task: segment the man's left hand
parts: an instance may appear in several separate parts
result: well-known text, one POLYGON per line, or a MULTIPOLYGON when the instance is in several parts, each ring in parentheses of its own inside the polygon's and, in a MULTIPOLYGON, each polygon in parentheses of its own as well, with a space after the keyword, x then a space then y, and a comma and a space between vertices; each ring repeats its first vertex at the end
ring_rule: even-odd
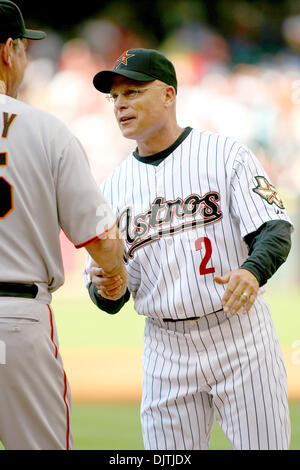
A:
POLYGON ((255 276, 249 271, 245 269, 238 269, 227 273, 223 276, 215 276, 214 279, 218 284, 227 284, 227 286, 222 301, 223 307, 225 314, 235 314, 242 308, 244 314, 247 314, 251 308, 257 296, 259 287, 259 283, 255 276))

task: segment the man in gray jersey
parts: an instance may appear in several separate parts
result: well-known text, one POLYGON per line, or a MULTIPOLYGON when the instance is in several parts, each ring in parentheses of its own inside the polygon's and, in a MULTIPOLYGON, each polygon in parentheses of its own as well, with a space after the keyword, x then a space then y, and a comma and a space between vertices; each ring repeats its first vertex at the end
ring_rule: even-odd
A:
MULTIPOLYGON (((26 29, 21 12, 13 2, 0 0, 0 111, 2 124, 0 128, 0 373, 0 438, 6 449, 30 450, 39 449, 71 449, 73 444, 70 416, 71 397, 69 386, 60 355, 54 317, 50 304, 52 293, 63 284, 64 278, 59 239, 60 227, 77 248, 85 247, 94 260, 114 278, 114 283, 120 294, 126 291, 127 274, 123 260, 124 244, 116 229, 115 217, 92 176, 86 156, 79 142, 59 120, 16 99, 26 64, 26 53, 27 39, 43 39, 46 33, 26 29)), ((111 300, 115 298, 113 290, 105 293, 111 300)))
POLYGON ((231 138, 203 130, 179 127, 176 117, 177 80, 173 64, 157 50, 131 49, 123 53, 110 71, 101 71, 94 78, 94 85, 100 91, 109 95, 123 137, 137 141, 137 147, 112 173, 103 183, 102 189, 118 217, 119 228, 125 240, 127 265, 129 277, 128 290, 122 298, 112 301, 102 298, 110 281, 102 270, 88 261, 85 278, 93 302, 108 313, 117 313, 132 294, 136 311, 145 317, 141 419, 145 449, 208 449, 214 415, 225 433, 233 449, 289 449, 290 427, 287 394, 287 380, 281 350, 273 324, 269 307, 263 294, 266 282, 287 258, 291 244, 291 223, 278 193, 259 162, 247 147, 231 138))

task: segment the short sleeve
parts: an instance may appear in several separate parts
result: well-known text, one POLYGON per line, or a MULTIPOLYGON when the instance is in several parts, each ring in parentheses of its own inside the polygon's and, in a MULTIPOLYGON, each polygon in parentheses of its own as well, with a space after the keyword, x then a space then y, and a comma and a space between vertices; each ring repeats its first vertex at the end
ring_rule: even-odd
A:
POLYGON ((110 206, 105 199, 91 172, 87 157, 79 141, 74 136, 63 150, 59 160, 57 176, 57 198, 59 222, 61 227, 67 236, 77 248, 84 246, 93 241, 102 237, 113 228, 116 222, 115 217, 110 206))
POLYGON ((250 150, 243 146, 238 152, 232 167, 231 182, 231 205, 230 209, 232 217, 239 221, 242 237, 257 230, 263 224, 271 220, 284 220, 292 224, 288 216, 284 203, 275 187, 259 161, 250 150))

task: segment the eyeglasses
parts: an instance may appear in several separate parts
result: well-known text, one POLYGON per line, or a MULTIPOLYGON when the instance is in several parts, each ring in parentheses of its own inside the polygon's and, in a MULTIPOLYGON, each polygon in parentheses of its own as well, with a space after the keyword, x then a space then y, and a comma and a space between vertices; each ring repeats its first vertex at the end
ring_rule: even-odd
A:
POLYGON ((148 88, 138 88, 140 89, 130 88, 125 90, 121 92, 115 92, 106 96, 106 98, 109 102, 114 103, 116 102, 117 98, 121 95, 127 99, 128 100, 132 100, 138 97, 138 95, 150 89, 150 87, 146 87, 148 88))

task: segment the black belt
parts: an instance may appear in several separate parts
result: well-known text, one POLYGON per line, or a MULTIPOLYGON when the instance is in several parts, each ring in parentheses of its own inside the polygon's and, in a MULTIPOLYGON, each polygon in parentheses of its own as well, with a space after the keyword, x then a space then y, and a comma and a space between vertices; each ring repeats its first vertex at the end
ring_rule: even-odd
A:
MULTIPOLYGON (((162 321, 165 322, 171 322, 188 321, 195 321, 200 319, 202 317, 189 317, 187 318, 177 319, 169 318, 171 319, 165 318, 163 318, 162 321)), ((224 309, 220 309, 218 310, 211 313, 217 313, 223 310, 224 309)), ((206 316, 209 315, 208 313, 206 316)))
POLYGON ((0 296, 9 297, 16 297, 35 298, 38 292, 38 287, 34 284, 13 283, 7 282, 0 282, 0 296))
POLYGON ((199 317, 190 317, 186 318, 178 319, 169 318, 171 319, 163 318, 162 321, 165 322, 175 322, 193 320, 198 320, 201 318, 199 317))

